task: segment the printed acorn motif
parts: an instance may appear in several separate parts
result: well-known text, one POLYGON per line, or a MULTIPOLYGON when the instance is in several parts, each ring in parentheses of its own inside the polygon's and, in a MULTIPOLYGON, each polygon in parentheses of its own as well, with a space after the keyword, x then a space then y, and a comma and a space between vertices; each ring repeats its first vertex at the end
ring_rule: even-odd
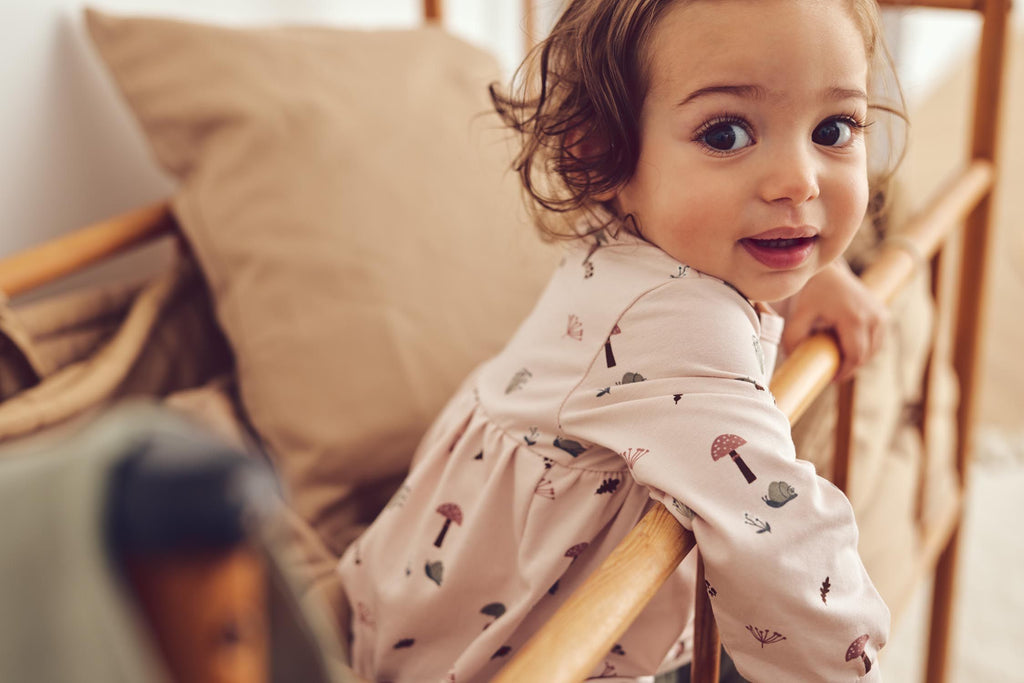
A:
POLYGON ((444 567, 441 561, 437 561, 430 563, 429 561, 425 566, 425 570, 427 577, 434 581, 439 587, 442 584, 444 567))
POLYGON ((450 526, 453 521, 458 525, 462 524, 463 518, 461 509, 456 503, 444 503, 437 508, 436 512, 445 518, 445 522, 439 534, 434 543, 435 547, 440 548, 450 526))
POLYGON ((505 604, 498 602, 486 604, 480 611, 481 613, 487 616, 493 617, 493 620, 487 623, 483 628, 486 629, 506 612, 505 604))
POLYGON ((781 507, 793 499, 798 495, 793 487, 784 481, 777 481, 770 484, 767 496, 762 496, 762 500, 771 507, 776 508, 781 507))
POLYGON ((576 441, 569 439, 563 439, 559 437, 555 437, 553 444, 554 446, 568 453, 573 457, 577 457, 587 449, 583 445, 576 441))
POLYGON ((865 652, 865 647, 869 638, 869 634, 863 634, 853 641, 849 647, 846 654, 845 661, 849 662, 859 657, 863 662, 865 671, 865 675, 870 671, 872 665, 870 660, 865 652))
POLYGON ((641 382, 646 381, 646 379, 642 374, 635 372, 627 372, 623 374, 621 382, 616 383, 619 385, 641 382))
POLYGON ((747 443, 743 438, 733 434, 723 434, 716 437, 711 448, 711 455, 714 461, 718 461, 727 455, 731 457, 744 476, 748 484, 756 480, 756 474, 755 476, 735 450, 747 443))

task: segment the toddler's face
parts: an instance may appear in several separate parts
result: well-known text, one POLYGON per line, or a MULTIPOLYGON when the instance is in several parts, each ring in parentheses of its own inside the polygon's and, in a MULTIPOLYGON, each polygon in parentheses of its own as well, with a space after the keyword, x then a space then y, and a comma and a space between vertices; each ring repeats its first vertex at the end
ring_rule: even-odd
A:
POLYGON ((641 117, 641 149, 636 173, 616 196, 620 211, 636 215, 642 236, 685 264, 730 282, 752 300, 774 301, 795 293, 814 274, 843 252, 864 217, 868 195, 865 144, 861 127, 866 123, 868 66, 864 42, 857 25, 838 0, 699 0, 671 8, 656 27, 650 47, 650 86, 641 117))

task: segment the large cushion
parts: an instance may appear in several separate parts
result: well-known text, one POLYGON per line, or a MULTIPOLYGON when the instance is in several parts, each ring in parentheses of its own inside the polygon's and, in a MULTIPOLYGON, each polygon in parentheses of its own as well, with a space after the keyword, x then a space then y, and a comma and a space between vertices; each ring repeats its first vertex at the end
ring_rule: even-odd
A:
POLYGON ((422 431, 475 363, 498 350, 531 305, 552 265, 553 251, 543 246, 530 228, 508 162, 508 142, 489 110, 485 85, 502 77, 492 57, 436 29, 370 32, 313 27, 229 28, 158 19, 117 17, 86 10, 86 22, 94 44, 138 120, 159 163, 182 182, 172 203, 178 220, 201 265, 215 301, 217 317, 235 354, 243 409, 276 462, 298 513, 316 528, 335 552, 340 552, 374 510, 361 509, 354 493, 404 471, 422 431))

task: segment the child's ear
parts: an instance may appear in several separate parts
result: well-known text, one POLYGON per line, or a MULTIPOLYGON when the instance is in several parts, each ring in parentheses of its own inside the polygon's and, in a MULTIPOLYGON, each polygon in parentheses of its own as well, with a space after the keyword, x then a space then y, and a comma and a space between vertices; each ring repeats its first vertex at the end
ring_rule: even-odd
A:
MULTIPOLYGON (((563 142, 565 154, 571 160, 570 165, 573 169, 566 172, 577 184, 582 186, 593 180, 593 176, 589 178, 588 160, 601 158, 606 151, 607 143, 603 136, 592 129, 588 130, 578 126, 566 133, 563 142)), ((618 188, 615 188, 591 194, 591 198, 599 202, 606 202, 614 199, 618 194, 618 188)))

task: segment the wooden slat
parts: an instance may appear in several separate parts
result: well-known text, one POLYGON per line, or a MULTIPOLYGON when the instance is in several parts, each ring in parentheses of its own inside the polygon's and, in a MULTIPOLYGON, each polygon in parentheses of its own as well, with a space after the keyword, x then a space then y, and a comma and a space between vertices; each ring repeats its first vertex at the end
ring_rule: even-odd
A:
POLYGON ((0 291, 13 296, 70 274, 114 254, 170 231, 175 226, 168 204, 160 202, 80 229, 61 237, 0 260, 0 291))
POLYGON ((694 544, 694 536, 682 528, 663 506, 658 505, 650 511, 603 563, 528 642, 518 656, 505 667, 494 680, 498 683, 522 683, 528 681, 551 683, 583 680, 609 651, 694 544), (566 641, 566 634, 572 633, 571 643, 566 641))
POLYGON ((697 562, 694 631, 694 641, 691 672, 691 683, 718 683, 720 675, 720 639, 705 583, 705 570, 703 561, 698 549, 697 562))
POLYGON ((442 19, 442 0, 424 0, 424 19, 428 22, 440 23, 442 19))
POLYGON ((836 426, 834 437, 833 473, 832 480, 833 484, 845 494, 849 493, 850 470, 852 462, 853 438, 853 426, 856 386, 856 378, 843 382, 838 388, 838 400, 836 426))
MULTIPOLYGON (((963 235, 959 278, 959 292, 954 333, 953 364, 959 384, 960 401, 957 408, 957 465, 961 486, 966 488, 979 394, 977 390, 986 304, 986 267, 992 232, 992 194, 988 193, 971 214, 963 235)), ((1001 99, 1009 28, 1011 0, 986 0, 978 57, 971 157, 997 164, 999 151, 1001 99)), ((935 573, 926 675, 929 682, 940 683, 947 681, 959 547, 960 525, 959 520, 940 558, 935 573)))

